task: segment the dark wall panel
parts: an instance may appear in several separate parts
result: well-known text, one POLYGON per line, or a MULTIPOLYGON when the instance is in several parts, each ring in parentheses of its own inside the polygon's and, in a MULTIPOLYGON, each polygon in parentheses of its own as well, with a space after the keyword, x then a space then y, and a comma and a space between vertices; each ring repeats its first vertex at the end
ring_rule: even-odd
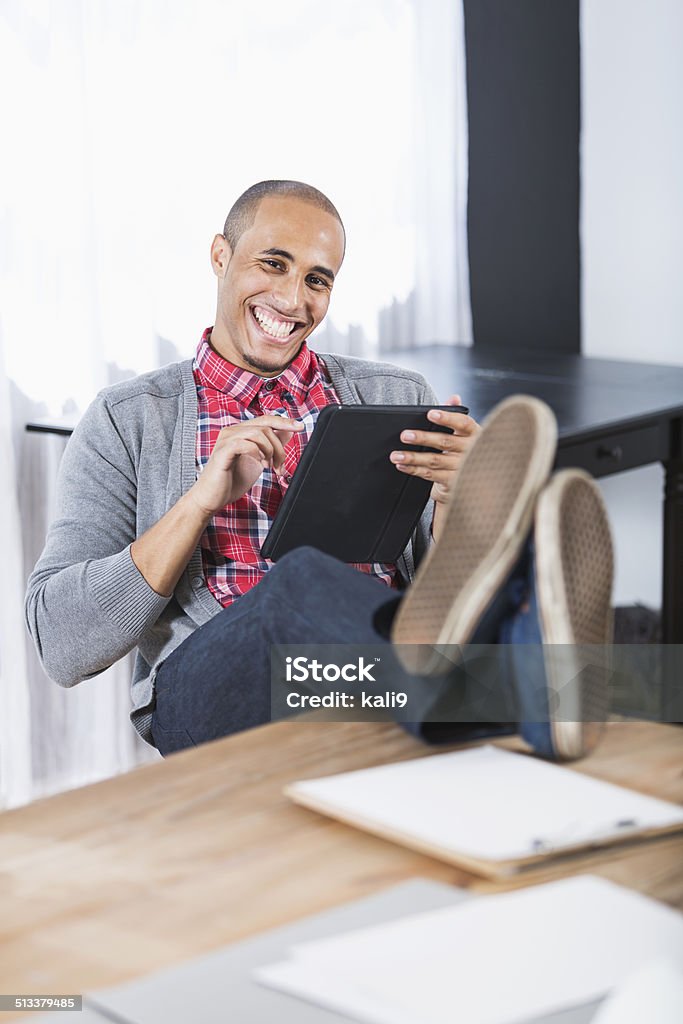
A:
POLYGON ((468 224, 472 307, 475 345, 481 346, 501 345, 568 352, 580 351, 579 158, 580 99, 579 0, 464 0, 466 40, 469 137, 469 179, 468 224))

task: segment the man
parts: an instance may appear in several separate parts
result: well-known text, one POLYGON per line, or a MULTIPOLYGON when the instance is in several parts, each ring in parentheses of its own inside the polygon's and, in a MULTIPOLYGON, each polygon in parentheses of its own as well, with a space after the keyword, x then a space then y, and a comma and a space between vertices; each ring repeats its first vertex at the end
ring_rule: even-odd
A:
MULTIPOLYGON (((317 190, 296 181, 259 182, 238 199, 211 247, 211 263, 219 285, 215 325, 203 333, 195 358, 105 389, 90 406, 70 440, 61 465, 57 516, 27 589, 27 621, 48 674, 66 687, 94 675, 137 646, 132 719, 142 736, 165 753, 270 719, 269 648, 276 643, 390 643, 437 645, 507 639, 540 640, 549 598, 538 610, 535 573, 526 544, 534 508, 553 461, 555 424, 547 408, 523 398, 498 411, 475 446, 480 427, 468 416, 432 409, 428 418, 449 428, 449 433, 427 431, 401 439, 427 446, 430 452, 392 452, 395 470, 432 480, 433 504, 397 565, 346 566, 311 549, 298 549, 272 567, 259 556, 261 545, 321 409, 329 403, 436 405, 436 397, 420 376, 383 364, 313 353, 305 342, 325 316, 345 247, 344 229, 335 207, 317 190), (401 600, 421 561, 421 575, 401 600)), ((558 558, 558 539, 577 501, 565 495, 579 490, 586 514, 605 524, 598 497, 587 480, 571 480, 544 499, 556 521, 535 557, 551 566, 558 558)), ((526 731, 536 749, 551 756, 579 756, 591 743, 583 725, 563 737, 565 723, 539 723, 527 690, 519 704, 535 720, 526 731)), ((573 594, 564 594, 554 617, 567 627, 561 643, 587 642, 588 629, 572 631, 573 594)), ((606 643, 610 570, 604 569, 594 632, 606 643)), ((535 676, 533 695, 546 707, 550 684, 544 667, 524 665, 516 674, 535 676)), ((403 656, 405 670, 433 671, 403 656)), ((610 537, 603 525, 599 545, 607 552, 610 537)), ((558 581, 549 568, 548 593, 558 581)), ((585 704, 579 693, 578 720, 585 704)))

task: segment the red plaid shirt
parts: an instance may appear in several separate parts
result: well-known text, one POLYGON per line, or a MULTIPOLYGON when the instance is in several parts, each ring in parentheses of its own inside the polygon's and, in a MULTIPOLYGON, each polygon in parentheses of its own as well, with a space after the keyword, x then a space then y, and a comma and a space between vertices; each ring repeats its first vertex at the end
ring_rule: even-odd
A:
MULTIPOLYGON (((260 550, 305 446, 311 435, 320 410, 328 404, 340 404, 337 394, 327 377, 321 360, 304 344, 296 358, 277 378, 263 378, 222 358, 210 346, 211 327, 206 329, 198 347, 193 366, 198 402, 196 449, 197 476, 207 463, 221 429, 232 424, 267 414, 284 414, 305 423, 305 430, 294 434, 285 447, 285 463, 280 477, 267 468, 246 495, 213 516, 201 540, 203 568, 208 587, 219 602, 225 607, 259 582, 274 563, 261 557, 260 550)), ((355 565, 362 571, 375 575, 390 586, 399 586, 396 566, 374 563, 355 565)))

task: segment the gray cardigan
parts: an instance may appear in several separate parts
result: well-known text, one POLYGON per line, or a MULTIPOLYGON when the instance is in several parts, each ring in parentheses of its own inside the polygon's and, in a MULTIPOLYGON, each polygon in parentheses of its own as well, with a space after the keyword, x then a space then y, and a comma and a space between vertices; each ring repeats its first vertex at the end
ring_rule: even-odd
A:
MULTIPOLYGON (((132 721, 142 737, 151 742, 154 679, 161 663, 180 643, 222 609, 205 584, 199 545, 170 598, 157 594, 139 572, 130 555, 130 544, 160 519, 196 481, 197 398, 191 360, 185 360, 104 389, 89 406, 70 439, 61 462, 57 488, 57 511, 41 556, 28 581, 25 609, 27 623, 47 675, 66 688, 97 674, 137 647, 132 687, 132 721)), ((420 375, 386 364, 333 355, 323 355, 335 388, 342 404, 436 404, 436 396, 420 375)), ((399 563, 402 574, 409 580, 429 541, 430 506, 399 563)))

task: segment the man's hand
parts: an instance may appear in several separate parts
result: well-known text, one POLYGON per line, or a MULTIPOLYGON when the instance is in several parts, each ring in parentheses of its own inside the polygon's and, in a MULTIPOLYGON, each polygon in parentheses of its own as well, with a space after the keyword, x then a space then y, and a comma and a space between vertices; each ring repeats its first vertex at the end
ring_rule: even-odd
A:
POLYGON ((276 472, 282 468, 285 458, 284 446, 294 433, 304 429, 303 423, 282 416, 267 415, 234 424, 221 430, 209 459, 198 479, 189 492, 201 511, 208 516, 243 496, 254 484, 265 468, 272 467, 276 472))
POLYGON ((285 459, 284 446, 294 433, 304 429, 303 423, 283 417, 270 415, 235 424, 220 431, 212 453, 198 480, 163 517, 131 545, 130 553, 134 563, 151 588, 161 595, 170 596, 189 561, 203 532, 214 513, 239 498, 251 488, 265 467, 281 468, 285 459))
MULTIPOLYGON (((465 414, 432 409, 426 414, 432 422, 447 426, 450 432, 413 431, 403 431, 400 436, 402 441, 435 449, 435 453, 394 451, 389 455, 398 470, 433 482, 430 496, 435 501, 435 508, 432 532, 435 539, 439 538, 445 507, 449 499, 459 466, 465 454, 475 439, 481 428, 473 418, 465 414)), ((453 395, 448 400, 447 405, 461 405, 460 395, 453 395)))

